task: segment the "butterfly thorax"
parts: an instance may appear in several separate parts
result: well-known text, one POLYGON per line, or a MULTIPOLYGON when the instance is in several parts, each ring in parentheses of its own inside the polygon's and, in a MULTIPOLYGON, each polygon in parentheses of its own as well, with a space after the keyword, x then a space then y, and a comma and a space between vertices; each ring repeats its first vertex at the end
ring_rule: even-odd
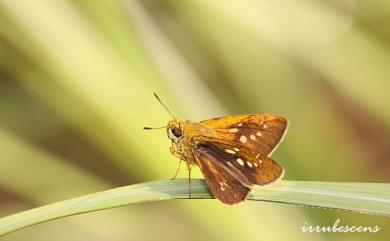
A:
POLYGON ((212 136, 213 131, 208 128, 197 122, 193 122, 188 120, 180 119, 173 119, 168 123, 167 128, 167 134, 172 143, 170 150, 173 155, 186 162, 189 164, 196 163, 193 155, 192 150, 194 144, 193 137, 201 135, 205 135, 205 132, 212 136))

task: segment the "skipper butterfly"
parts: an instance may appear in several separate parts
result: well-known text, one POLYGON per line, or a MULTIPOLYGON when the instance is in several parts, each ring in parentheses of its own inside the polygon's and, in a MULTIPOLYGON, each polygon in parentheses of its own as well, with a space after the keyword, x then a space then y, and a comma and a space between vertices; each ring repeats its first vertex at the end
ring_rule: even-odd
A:
MULTIPOLYGON (((170 150, 172 154, 180 159, 179 165, 173 179, 177 176, 182 160, 186 164, 189 175, 190 188, 189 193, 191 199, 191 170, 194 164, 199 167, 213 195, 223 203, 230 205, 236 204, 246 200, 252 186, 257 185, 264 186, 275 182, 281 179, 284 173, 283 167, 269 157, 277 147, 286 133, 288 125, 288 120, 280 116, 269 114, 258 114, 236 115, 210 119, 198 122, 175 118, 155 93, 154 95, 173 118, 166 126, 158 128, 166 128, 168 137, 173 142, 170 150)), ((144 127, 148 130, 157 128, 144 127)))

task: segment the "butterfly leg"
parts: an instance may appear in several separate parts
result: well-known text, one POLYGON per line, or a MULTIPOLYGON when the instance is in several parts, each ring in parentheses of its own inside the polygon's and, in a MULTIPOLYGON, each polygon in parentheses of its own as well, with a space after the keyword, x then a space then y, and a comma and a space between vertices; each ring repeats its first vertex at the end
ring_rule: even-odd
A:
POLYGON ((188 162, 186 162, 188 172, 189 188, 189 199, 191 199, 191 190, 192 192, 191 187, 191 170, 192 168, 190 163, 188 162))
POLYGON ((182 160, 180 158, 179 163, 177 169, 174 175, 170 180, 172 180, 176 179, 177 176, 179 172, 182 160))

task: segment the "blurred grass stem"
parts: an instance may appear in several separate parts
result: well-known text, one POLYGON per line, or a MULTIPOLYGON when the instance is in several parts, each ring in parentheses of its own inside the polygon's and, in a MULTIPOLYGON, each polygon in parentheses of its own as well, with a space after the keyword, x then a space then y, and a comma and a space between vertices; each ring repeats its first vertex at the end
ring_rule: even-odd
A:
MULTIPOLYGON (((280 183, 267 187, 255 187, 248 199, 256 201, 262 201, 301 205, 313 207, 332 208, 358 212, 367 214, 376 215, 390 216, 390 184, 378 183, 348 183, 326 182, 288 181, 281 181, 280 183)), ((40 207, 5 217, 0 220, 0 236, 4 235, 23 228, 51 220, 74 215, 133 204, 174 199, 188 199, 188 179, 177 179, 172 181, 166 180, 156 181, 121 187, 74 198, 40 207)), ((192 199, 210 199, 213 197, 203 179, 194 179, 192 183, 192 199)))

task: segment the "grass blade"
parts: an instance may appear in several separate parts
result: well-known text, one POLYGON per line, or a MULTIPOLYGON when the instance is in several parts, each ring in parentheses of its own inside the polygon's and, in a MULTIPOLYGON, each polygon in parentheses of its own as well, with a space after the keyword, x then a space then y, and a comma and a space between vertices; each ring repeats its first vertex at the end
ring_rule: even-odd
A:
MULTIPOLYGON (((317 207, 340 209, 368 214, 377 215, 390 216, 390 184, 380 183, 348 183, 326 182, 282 181, 280 183, 267 187, 255 187, 252 193, 249 197, 250 200, 276 202, 317 207)), ((89 212, 123 206, 131 204, 173 199, 188 199, 188 184, 187 179, 178 179, 173 181, 163 180, 138 184, 112 189, 75 198, 40 207, 19 213, 0 219, 0 236, 7 234, 26 227, 59 218, 89 212)), ((209 199, 213 197, 203 179, 195 179, 192 183, 192 198, 197 199, 209 199)))

